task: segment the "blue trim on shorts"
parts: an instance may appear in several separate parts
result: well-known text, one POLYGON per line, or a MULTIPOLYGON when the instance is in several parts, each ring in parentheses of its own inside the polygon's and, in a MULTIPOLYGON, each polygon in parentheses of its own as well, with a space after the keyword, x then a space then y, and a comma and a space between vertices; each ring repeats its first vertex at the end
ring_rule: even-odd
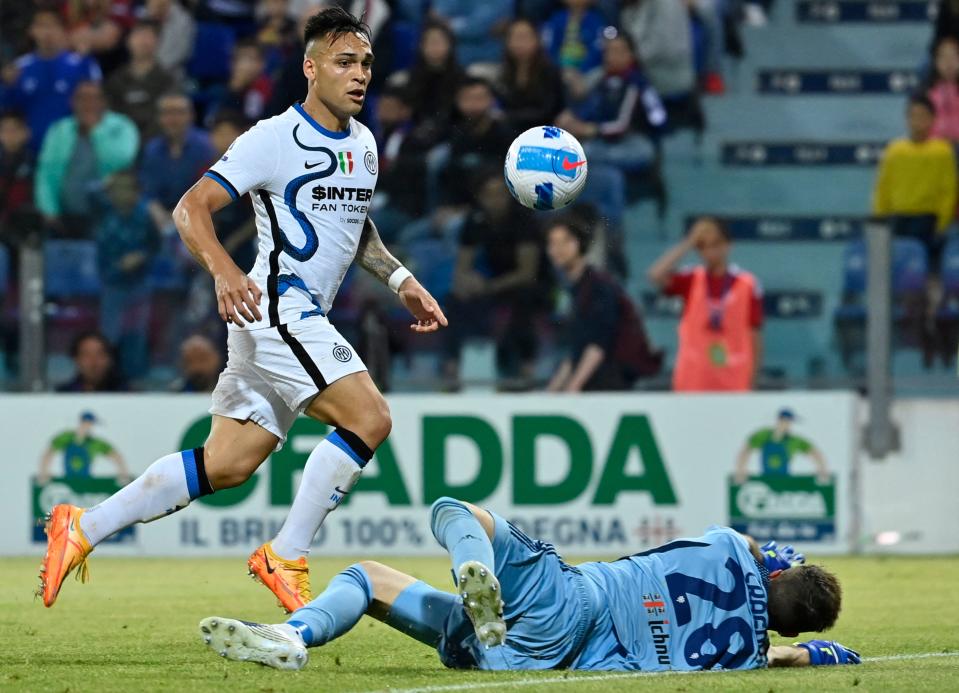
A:
POLYGON ((200 496, 200 487, 195 456, 193 449, 182 451, 181 454, 190 500, 194 500, 200 496))
POLYGON ((330 443, 344 452, 362 469, 366 466, 368 461, 355 452, 345 440, 335 431, 327 436, 326 440, 330 443))

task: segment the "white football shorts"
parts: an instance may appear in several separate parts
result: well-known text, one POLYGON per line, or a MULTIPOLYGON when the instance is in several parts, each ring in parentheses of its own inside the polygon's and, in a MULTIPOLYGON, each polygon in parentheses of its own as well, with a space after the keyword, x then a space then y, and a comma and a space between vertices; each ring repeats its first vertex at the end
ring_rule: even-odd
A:
POLYGON ((368 370, 362 360, 326 317, 316 316, 276 327, 251 330, 238 329, 228 331, 228 361, 213 392, 210 413, 235 419, 252 421, 280 438, 277 450, 281 447, 293 422, 317 394, 330 384, 348 375, 368 370))

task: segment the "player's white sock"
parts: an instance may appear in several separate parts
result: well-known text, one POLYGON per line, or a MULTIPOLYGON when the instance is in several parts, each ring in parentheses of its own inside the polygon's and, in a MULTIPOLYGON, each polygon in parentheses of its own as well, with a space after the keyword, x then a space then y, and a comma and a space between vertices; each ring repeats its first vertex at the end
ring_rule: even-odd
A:
POLYGON ((148 522, 178 511, 200 496, 214 492, 207 478, 203 462, 203 447, 164 456, 152 464, 142 475, 107 499, 85 512, 80 519, 80 528, 93 546, 118 531, 137 522, 148 522))
POLYGON ((281 529, 271 544, 272 550, 284 560, 296 560, 309 554, 310 546, 316 533, 329 513, 334 510, 354 486, 373 453, 359 437, 346 429, 338 428, 316 447, 310 455, 304 468, 300 483, 288 515, 281 529))

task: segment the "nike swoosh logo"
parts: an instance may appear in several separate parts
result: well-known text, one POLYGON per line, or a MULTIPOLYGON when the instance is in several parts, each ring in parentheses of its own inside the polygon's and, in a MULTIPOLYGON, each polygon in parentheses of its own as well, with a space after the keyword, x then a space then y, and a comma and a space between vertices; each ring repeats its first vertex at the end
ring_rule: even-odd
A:
POLYGON ((587 163, 585 160, 581 161, 572 162, 568 159, 564 158, 562 162, 562 166, 563 170, 568 171, 572 171, 581 166, 587 163))
POLYGON ((312 164, 305 162, 304 163, 304 167, 307 169, 311 169, 320 165, 324 162, 317 162, 312 164))
POLYGON ((267 555, 265 551, 264 554, 264 559, 266 566, 266 567, 268 574, 272 574, 275 572, 275 568, 271 566, 267 555))
POLYGON ((341 489, 337 486, 334 487, 334 488, 336 492, 337 492, 344 496, 349 495, 349 491, 345 491, 341 489))

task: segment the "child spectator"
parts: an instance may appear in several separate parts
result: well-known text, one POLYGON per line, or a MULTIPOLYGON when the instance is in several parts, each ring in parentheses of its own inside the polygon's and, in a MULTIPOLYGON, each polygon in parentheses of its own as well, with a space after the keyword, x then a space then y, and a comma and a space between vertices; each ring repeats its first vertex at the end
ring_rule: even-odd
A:
POLYGON ((96 60, 68 50, 67 37, 62 17, 57 11, 42 8, 35 13, 30 26, 30 35, 36 47, 34 52, 21 57, 14 64, 12 71, 4 71, 8 87, 3 92, 3 106, 20 110, 25 116, 31 132, 31 146, 35 152, 39 150, 47 130, 53 122, 70 114, 73 93, 78 84, 85 81, 100 81, 102 74, 96 60))
POLYGON ((171 90, 175 85, 174 77, 157 62, 158 33, 156 23, 144 21, 134 26, 127 38, 127 46, 130 58, 128 63, 114 71, 105 84, 105 91, 112 109, 129 117, 139 128, 141 139, 145 140, 157 134, 156 102, 161 95, 171 90))
POLYGON ((560 71, 551 61, 542 44, 535 25, 530 20, 521 18, 513 21, 507 30, 505 51, 498 84, 501 105, 511 129, 517 134, 535 126, 552 123, 563 108, 563 85, 560 71))
POLYGON ((236 45, 232 59, 230 79, 225 89, 214 96, 207 111, 206 122, 211 123, 216 119, 218 112, 224 111, 238 112, 251 122, 262 118, 272 91, 272 81, 264 71, 265 63, 261 47, 253 41, 242 41, 236 45))
POLYGON ((935 49, 934 62, 934 71, 926 92, 935 107, 935 118, 931 136, 949 140, 955 143, 959 141, 959 39, 947 36, 940 40, 935 49))
MULTIPOLYGON (((0 114, 0 239, 10 242, 17 240, 25 230, 23 227, 24 215, 33 210, 33 179, 35 162, 33 152, 29 149, 30 131, 23 116, 15 111, 8 111, 0 114)), ((1 293, 4 287, 0 287, 1 293)))
POLYGON ((150 291, 145 272, 158 246, 158 234, 149 214, 134 171, 126 170, 115 174, 108 179, 105 186, 105 195, 97 195, 99 206, 94 234, 97 247, 98 266, 102 285, 100 300, 100 329, 108 340, 118 345, 120 369, 127 378, 136 378, 145 375, 149 367, 147 348, 147 328, 149 323, 150 291))
POLYGON ((915 94, 909 101, 907 111, 908 137, 894 140, 887 145, 881 159, 874 193, 873 210, 878 216, 936 215, 936 230, 942 235, 955 216, 957 193, 956 161, 952 146, 947 142, 932 135, 936 114, 935 107, 928 97, 915 94))
POLYGON ((454 110, 454 104, 458 87, 465 77, 465 73, 457 61, 454 35, 444 23, 429 21, 423 27, 416 61, 410 71, 407 87, 414 113, 414 120, 423 136, 435 142, 443 141, 448 136, 454 110))
POLYGON ((639 70, 631 41, 627 35, 620 34, 607 40, 604 49, 604 66, 599 82, 573 111, 566 111, 556 120, 558 125, 583 140, 584 149, 590 162, 610 164, 628 170, 635 170, 649 164, 655 153, 653 145, 646 133, 656 135, 666 124, 666 111, 658 95, 639 70))

